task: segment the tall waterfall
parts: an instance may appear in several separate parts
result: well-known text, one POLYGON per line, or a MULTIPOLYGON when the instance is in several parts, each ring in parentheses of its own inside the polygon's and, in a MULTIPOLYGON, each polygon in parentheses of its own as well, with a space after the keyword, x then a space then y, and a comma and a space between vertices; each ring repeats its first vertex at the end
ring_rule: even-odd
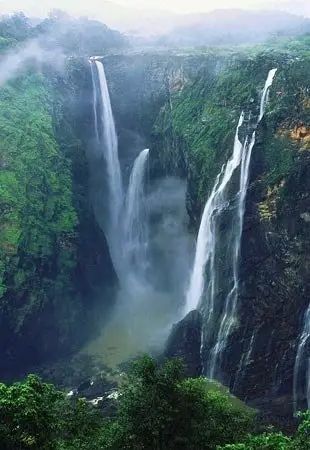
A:
POLYGON ((120 243, 120 222, 123 203, 123 193, 122 180, 118 152, 118 142, 107 83, 103 63, 95 58, 91 58, 89 61, 91 65, 93 86, 95 127, 96 137, 101 147, 106 162, 109 194, 109 222, 107 232, 111 255, 117 272, 121 264, 120 243), (97 111, 99 111, 99 120, 97 111))
MULTIPOLYGON (((230 193, 233 187, 232 181, 237 170, 240 172, 239 181, 239 188, 236 194, 236 206, 233 213, 233 223, 231 236, 228 245, 231 250, 231 263, 230 271, 232 275, 232 282, 224 303, 220 316, 218 329, 214 346, 209 355, 208 374, 211 378, 214 378, 221 352, 226 346, 228 337, 236 320, 236 314, 238 294, 239 262, 242 231, 245 206, 245 201, 249 178, 249 170, 252 151, 255 143, 256 131, 254 130, 250 136, 246 136, 242 144, 239 138, 239 131, 244 121, 244 113, 241 113, 235 135, 233 153, 226 165, 223 166, 221 172, 217 177, 214 186, 205 206, 198 235, 194 265, 186 300, 185 313, 202 306, 205 317, 206 328, 215 326, 216 318, 214 312, 216 291, 215 286, 218 275, 215 261, 217 256, 217 244, 219 240, 218 227, 220 219, 227 211, 233 200, 230 193), (202 296, 205 291, 205 277, 208 282, 206 293, 206 305, 201 305, 202 296)), ((271 69, 268 74, 261 98, 259 115, 255 129, 263 117, 271 85, 277 69, 271 69)))
POLYGON ((126 284, 129 279, 138 279, 144 275, 147 264, 146 259, 147 237, 147 218, 145 214, 144 185, 144 179, 149 150, 145 149, 139 154, 134 163, 129 182, 127 194, 124 193, 118 152, 118 143, 107 82, 103 65, 95 56, 90 59, 93 89, 93 109, 96 144, 103 154, 106 165, 108 192, 108 205, 109 209, 107 229, 105 230, 114 267, 116 271, 121 285, 126 288, 126 284))
POLYGON ((128 267, 134 270, 135 273, 143 277, 145 274, 146 267, 147 233, 147 222, 145 218, 144 183, 144 179, 146 170, 146 166, 149 153, 149 149, 143 149, 136 159, 131 174, 126 199, 124 225, 124 238, 123 258, 127 261, 128 267))
POLYGON ((95 133, 97 142, 99 142, 100 139, 99 136, 98 116, 97 111, 97 102, 98 102, 97 98, 97 94, 95 73, 95 69, 94 64, 91 63, 91 59, 90 61, 91 71, 92 77, 93 97, 93 105, 94 123, 95 133))
MULTIPOLYGON (((236 322, 236 318, 239 281, 239 262, 245 207, 245 202, 249 179, 249 170, 252 151, 255 144, 256 134, 256 128, 253 132, 250 140, 246 136, 242 149, 239 190, 237 194, 237 216, 235 233, 233 237, 233 244, 232 248, 233 254, 232 264, 233 280, 233 285, 226 299, 218 333, 216 344, 212 350, 209 365, 209 377, 214 378, 220 356, 224 348, 226 348, 228 338, 233 326, 236 322)), ((264 115, 265 110, 269 95, 269 90, 272 84, 277 69, 271 69, 268 74, 261 97, 260 106, 260 111, 256 126, 257 127, 264 115)))
POLYGON ((188 291, 186 299, 185 314, 194 309, 199 307, 205 284, 205 273, 206 263, 210 266, 208 271, 209 279, 209 295, 207 309, 207 316, 209 319, 212 314, 214 306, 214 282, 215 280, 213 267, 216 237, 215 223, 218 215, 225 206, 225 202, 224 195, 228 184, 234 172, 240 163, 242 149, 242 145, 239 140, 238 133, 244 119, 244 115, 242 111, 239 120, 235 136, 233 153, 226 166, 223 166, 221 171, 216 180, 211 194, 206 203, 202 217, 197 240, 195 258, 188 291))
POLYGON ((301 334, 299 340, 294 369, 293 390, 294 404, 294 408, 295 412, 298 410, 300 397, 307 399, 307 406, 310 410, 310 303, 305 314, 304 322, 304 326, 301 334))

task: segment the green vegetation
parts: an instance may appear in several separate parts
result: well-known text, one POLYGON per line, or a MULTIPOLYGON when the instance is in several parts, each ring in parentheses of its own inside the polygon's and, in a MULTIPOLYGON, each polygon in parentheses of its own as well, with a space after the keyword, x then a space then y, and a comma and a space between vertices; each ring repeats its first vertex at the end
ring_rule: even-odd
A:
POLYGON ((48 259, 54 252, 56 246, 59 250, 59 259, 64 252, 67 256, 72 252, 71 236, 77 223, 77 218, 72 203, 72 192, 70 166, 60 153, 54 137, 50 112, 51 102, 42 78, 37 75, 29 75, 22 79, 18 79, 1 90, 0 99, 1 146, 0 150, 2 169, 0 173, 0 205, 3 212, 0 233, 1 261, 6 260, 6 268, 1 275, 1 294, 11 287, 10 282, 5 276, 14 264, 15 279, 14 283, 20 292, 26 289, 31 275, 33 275, 33 267, 28 263, 32 259, 41 259, 43 264, 48 264, 48 259), (20 258, 16 258, 18 252, 27 254, 27 263, 23 264, 20 258))
MULTIPOLYGON (((41 65, 25 62, 8 82, 0 87, 0 211, 1 215, 0 232, 0 321, 2 330, 0 371, 6 375, 51 357, 52 354, 71 350, 89 334, 88 324, 98 295, 93 292, 105 282, 105 277, 114 282, 105 239, 94 219, 89 199, 87 162, 85 153, 88 129, 80 125, 85 122, 85 108, 80 103, 85 91, 91 86, 87 63, 81 58, 67 58, 60 73, 59 65, 56 70, 48 63, 41 65), (101 248, 101 260, 96 256, 101 248), (82 320, 84 329, 79 329, 82 320)), ((75 53, 91 51, 90 42, 85 40, 89 32, 96 44, 109 46, 109 42, 123 43, 121 36, 100 24, 88 20, 86 34, 80 35, 85 25, 80 21, 51 15, 43 24, 35 26, 22 14, 15 14, 0 19, 0 51, 6 52, 13 46, 21 46, 30 39, 40 37, 41 44, 60 50, 62 43, 72 47, 78 38, 74 33, 79 33, 80 47, 76 47, 75 53), (66 36, 59 34, 66 21, 70 22, 66 36), (102 36, 101 40, 96 39, 96 33, 102 36), (55 42, 56 37, 63 41, 55 42), (42 39, 45 32, 50 33, 42 39)), ((95 312, 99 322, 102 318, 103 305, 95 312)), ((90 329, 94 330, 95 323, 93 319, 90 329)), ((101 288, 101 303, 104 295, 101 288)))
MULTIPOLYGON (((264 181, 264 189, 271 188, 292 174, 296 165, 296 159, 307 154, 301 155, 301 150, 309 150, 309 137, 301 138, 295 128, 310 123, 310 100, 308 91, 310 67, 310 56, 308 46, 309 36, 307 35, 295 41, 288 40, 254 48, 241 48, 229 53, 228 49, 220 51, 216 58, 212 52, 201 57, 203 68, 194 79, 189 78, 185 84, 176 92, 172 93, 167 103, 161 112, 154 128, 154 134, 158 148, 158 156, 163 166, 168 169, 177 163, 181 164, 185 161, 189 182, 191 198, 196 200, 194 216, 201 210, 212 187, 217 173, 232 151, 234 135, 238 119, 242 110, 253 117, 257 116, 260 96, 268 71, 274 67, 279 68, 270 93, 270 100, 264 119, 259 128, 255 152, 260 160, 260 176, 264 181), (215 71, 214 67, 221 68, 215 71)), ((240 133, 245 132, 244 126, 240 133)), ((285 191, 281 190, 280 195, 285 191)))
POLYGON ((294 436, 287 436, 280 432, 266 432, 262 434, 248 436, 242 443, 234 444, 229 444, 218 448, 217 450, 310 450, 310 411, 307 412, 301 415, 301 423, 298 427, 297 431, 294 436))
POLYGON ((98 21, 90 20, 86 18, 74 19, 64 12, 59 10, 53 10, 45 20, 34 25, 30 19, 21 12, 6 16, 1 16, 0 21, 0 51, 5 50, 14 45, 28 41, 32 39, 39 39, 40 43, 50 49, 60 49, 64 54, 83 56, 98 54, 106 53, 112 50, 127 47, 127 42, 123 35, 117 31, 109 29, 106 25, 98 21))
POLYGON ((252 412, 232 400, 228 395, 217 390, 211 390, 209 384, 203 379, 183 379, 182 364, 176 360, 169 361, 160 368, 152 358, 145 357, 134 364, 128 383, 121 392, 118 419, 120 448, 125 448, 140 449, 146 448, 153 449, 181 449, 198 448, 213 449, 216 445, 226 442, 235 441, 246 433, 250 428, 252 421, 252 412))
POLYGON ((76 398, 72 400, 49 384, 43 383, 38 377, 31 375, 23 382, 14 383, 12 386, 0 385, 0 440, 2 450, 52 449, 59 450, 139 449, 160 450, 172 449, 201 450, 264 450, 309 450, 310 416, 305 414, 296 434, 292 437, 273 432, 249 436, 247 433, 254 428, 254 412, 229 395, 202 379, 187 379, 183 377, 182 364, 177 360, 171 360, 160 366, 148 356, 136 361, 119 392, 116 415, 111 418, 104 418, 100 412, 85 400, 76 398))

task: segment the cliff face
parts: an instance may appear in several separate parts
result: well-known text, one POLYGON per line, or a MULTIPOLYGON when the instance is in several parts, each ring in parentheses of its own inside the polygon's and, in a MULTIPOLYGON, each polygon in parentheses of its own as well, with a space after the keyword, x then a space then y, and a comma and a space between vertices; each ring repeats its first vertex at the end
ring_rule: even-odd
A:
POLYGON ((103 316, 112 296, 108 291, 116 280, 104 235, 95 221, 89 199, 88 168, 86 154, 88 138, 84 125, 92 111, 91 96, 91 81, 83 65, 70 60, 62 74, 44 69, 40 74, 30 70, 1 89, 1 120, 0 177, 1 181, 0 198, 1 221, 0 234, 0 289, 1 357, 0 370, 1 376, 9 376, 32 365, 64 354, 80 345, 95 328, 96 319, 103 316))
POLYGON ((113 300, 113 286, 117 283, 105 238, 95 219, 90 201, 89 162, 88 156, 91 152, 92 126, 92 85, 86 56, 127 48, 127 41, 120 33, 99 22, 81 18, 77 20, 56 11, 40 22, 34 22, 21 13, 0 17, 0 60, 2 76, 0 90, 0 216, 0 304, 1 352, 0 375, 9 377, 36 364, 66 354, 80 346, 85 339, 95 332, 97 323, 101 325, 113 300))
MULTIPOLYGON (((291 412, 293 374, 298 338, 302 329, 304 313, 308 305, 310 291, 309 238, 309 187, 310 156, 309 149, 309 74, 310 65, 309 54, 298 47, 292 51, 272 51, 249 54, 202 55, 194 57, 183 55, 169 55, 168 60, 158 55, 146 59, 142 56, 121 57, 117 60, 106 59, 106 70, 112 86, 112 101, 120 130, 125 127, 130 115, 130 127, 140 133, 151 148, 153 176, 165 174, 176 174, 187 178, 188 185, 187 206, 193 231, 197 235, 202 210, 221 167, 231 154, 235 130, 241 110, 257 116, 260 93, 269 70, 274 67, 278 68, 264 120, 260 124, 252 157, 241 250, 240 287, 238 302, 238 320, 230 336, 222 360, 220 377, 237 395, 255 404, 285 415, 291 412), (127 103, 126 92, 133 94, 132 102, 127 103), (141 72, 141 81, 137 82, 135 76, 137 70, 141 72)), ((221 301, 220 286, 217 301, 221 301)), ((206 341, 205 348, 213 344, 206 341)))
MULTIPOLYGON (((280 66, 273 88, 267 115, 260 128, 251 166, 251 183, 249 188, 242 244, 241 277, 241 288, 239 304, 239 328, 232 334, 225 358, 224 371, 228 374, 234 372, 240 376, 230 377, 230 384, 236 393, 258 404, 270 402, 270 399, 275 398, 274 406, 279 413, 287 413, 291 407, 294 363, 296 355, 298 338, 303 326, 304 314, 309 303, 310 285, 310 265, 309 252, 310 248, 308 215, 310 204, 310 186, 309 182, 310 160, 310 147, 307 138, 307 131, 310 121, 309 96, 309 57, 302 60, 288 60, 284 66, 280 66), (239 354, 238 358, 230 357, 239 354), (247 355, 245 360, 241 355, 247 355)), ((301 396, 299 406, 305 406, 305 399, 301 396)))
MULTIPOLYGON (((184 156, 180 150, 179 145, 174 148, 175 141, 170 122, 168 111, 178 96, 188 85, 192 86, 192 82, 199 73, 205 74, 206 78, 213 78, 227 63, 225 57, 216 55, 212 53, 205 55, 197 54, 171 53, 118 55, 104 57, 104 62, 119 139, 121 163, 126 166, 126 159, 132 160, 132 154, 137 154, 143 147, 151 144, 154 149, 157 145, 163 147, 160 151, 156 152, 156 156, 153 160, 152 169, 154 176, 166 174, 185 174, 184 156), (163 121, 163 129, 157 133, 158 121, 163 121)), ((184 143, 179 141, 180 147, 184 143)))

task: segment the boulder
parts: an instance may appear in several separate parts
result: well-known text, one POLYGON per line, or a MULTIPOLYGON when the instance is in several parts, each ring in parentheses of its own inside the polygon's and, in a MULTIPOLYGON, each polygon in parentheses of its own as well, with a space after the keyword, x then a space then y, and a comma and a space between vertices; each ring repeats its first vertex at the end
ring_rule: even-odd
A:
POLYGON ((165 357, 170 358, 177 357, 182 358, 185 366, 185 372, 187 376, 197 377, 201 375, 202 365, 200 352, 201 344, 201 339, 202 317, 198 310, 194 310, 186 315, 186 317, 179 322, 173 325, 170 335, 167 342, 164 354, 165 357))

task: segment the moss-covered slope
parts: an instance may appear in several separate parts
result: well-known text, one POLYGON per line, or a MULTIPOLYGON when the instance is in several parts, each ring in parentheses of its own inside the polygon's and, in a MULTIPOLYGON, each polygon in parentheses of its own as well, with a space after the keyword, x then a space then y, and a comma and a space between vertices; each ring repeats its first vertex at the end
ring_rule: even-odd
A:
MULTIPOLYGON (((80 118, 74 110, 80 100, 78 84, 85 82, 74 62, 70 62, 61 75, 49 70, 42 73, 30 70, 2 87, 0 91, 0 187, 1 224, 0 229, 0 317, 2 333, 1 346, 3 356, 1 366, 3 373, 38 362, 74 348, 90 331, 95 329, 95 315, 98 319, 111 300, 104 299, 107 283, 111 285, 115 279, 109 258, 105 239, 95 222, 89 200, 87 159, 85 155, 86 145, 76 124, 80 118), (98 309, 94 316, 94 306, 98 309)), ((82 112, 85 118, 90 107, 82 112)))

